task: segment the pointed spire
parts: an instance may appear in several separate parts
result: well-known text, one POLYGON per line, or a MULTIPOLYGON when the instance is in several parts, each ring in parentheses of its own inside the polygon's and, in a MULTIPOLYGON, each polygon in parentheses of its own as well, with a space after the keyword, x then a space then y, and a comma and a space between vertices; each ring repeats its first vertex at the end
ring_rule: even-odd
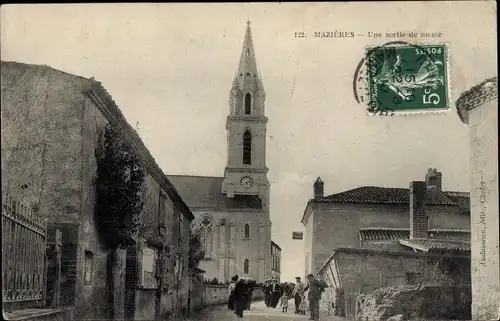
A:
POLYGON ((247 27, 242 50, 238 72, 238 76, 248 76, 257 77, 257 69, 252 37, 250 23, 250 21, 247 21, 247 27))

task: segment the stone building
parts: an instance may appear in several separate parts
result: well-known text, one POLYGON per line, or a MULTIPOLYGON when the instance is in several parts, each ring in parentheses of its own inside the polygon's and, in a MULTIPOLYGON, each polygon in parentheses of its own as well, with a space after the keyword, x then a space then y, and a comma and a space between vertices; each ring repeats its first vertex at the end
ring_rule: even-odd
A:
POLYGON ((233 81, 229 97, 229 114, 226 121, 227 141, 227 161, 223 176, 219 177, 172 175, 168 176, 196 217, 193 228, 201 229, 205 252, 205 257, 200 263, 200 268, 206 271, 205 277, 209 279, 217 278, 220 282, 227 281, 235 274, 248 276, 261 283, 271 275, 271 226, 269 206, 270 192, 270 184, 267 178, 266 155, 266 128, 268 119, 265 115, 265 91, 258 73, 250 25, 248 21, 238 70, 233 81))
POLYGON ((470 146, 471 156, 470 160, 471 204, 472 272, 472 320, 498 320, 500 316, 500 251, 499 228, 498 159, 498 81, 497 77, 493 77, 463 93, 456 103, 457 111, 461 120, 470 127, 470 146))
MULTIPOLYGON (((460 293, 458 299, 452 296, 441 303, 450 305, 444 308, 465 317, 470 318, 471 278, 471 257, 470 252, 471 244, 470 240, 444 238, 440 235, 433 235, 428 232, 428 221, 426 198, 426 194, 429 190, 425 182, 416 181, 410 184, 408 197, 411 204, 407 218, 410 227, 408 238, 400 234, 401 239, 397 240, 402 249, 394 250, 371 248, 335 248, 330 256, 319 269, 316 274, 327 282, 330 286, 322 300, 322 309, 327 313, 335 313, 352 316, 355 312, 349 298, 355 297, 360 293, 367 293, 383 287, 426 285, 432 285, 437 293, 446 293, 450 287, 456 288, 451 292, 460 293), (337 307, 337 311, 331 311, 332 302, 337 307)), ((412 305, 405 302, 406 306, 400 307, 411 309, 412 305)), ((436 294, 431 301, 437 298, 436 294)))
POLYGON ((272 277, 276 278, 280 283, 280 278, 281 272, 280 274, 281 268, 281 250, 280 246, 273 241, 271 243, 271 249, 272 269, 271 267, 272 273, 272 277))
POLYGON ((36 208, 40 214, 48 218, 49 235, 58 229, 62 232, 62 257, 61 261, 60 306, 73 308, 75 320, 108 318, 111 306, 117 319, 151 319, 177 311, 187 303, 188 288, 187 271, 190 224, 194 216, 143 144, 137 132, 128 124, 115 103, 99 82, 70 74, 42 65, 31 65, 14 62, 1 62, 1 146, 2 188, 8 190, 36 208), (140 216, 140 227, 133 244, 125 250, 118 250, 114 270, 115 280, 109 279, 110 271, 108 264, 110 250, 101 243, 95 218, 97 167, 97 157, 103 146, 106 125, 114 126, 128 144, 141 158, 141 165, 146 174, 143 186, 144 206, 140 216))
MULTIPOLYGON (((336 248, 357 248, 393 251, 408 250, 398 240, 410 238, 410 228, 409 219, 410 207, 409 188, 391 188, 371 186, 365 186, 324 197, 324 184, 319 177, 314 184, 314 198, 309 201, 303 214, 302 221, 305 227, 304 237, 305 247, 305 273, 316 273, 336 248)), ((470 240, 470 229, 469 198, 468 193, 442 191, 442 174, 435 169, 429 169, 426 179, 428 189, 426 202, 429 228, 427 232, 430 237, 439 238, 465 240, 470 240)))

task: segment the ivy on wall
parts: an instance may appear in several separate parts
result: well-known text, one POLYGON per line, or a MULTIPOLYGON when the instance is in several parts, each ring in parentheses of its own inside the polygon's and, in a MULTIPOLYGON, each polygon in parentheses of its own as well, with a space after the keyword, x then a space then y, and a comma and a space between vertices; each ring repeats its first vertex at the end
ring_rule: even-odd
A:
POLYGON ((108 248, 125 248, 135 243, 134 238, 140 225, 139 216, 144 204, 142 189, 145 178, 145 172, 142 166, 140 156, 126 143, 118 130, 111 125, 107 125, 104 132, 101 154, 97 156, 96 203, 95 218, 100 238, 108 248))
POLYGON ((191 231, 190 236, 189 259, 189 269, 197 268, 201 259, 204 257, 204 253, 201 242, 201 228, 198 228, 198 229, 191 231))

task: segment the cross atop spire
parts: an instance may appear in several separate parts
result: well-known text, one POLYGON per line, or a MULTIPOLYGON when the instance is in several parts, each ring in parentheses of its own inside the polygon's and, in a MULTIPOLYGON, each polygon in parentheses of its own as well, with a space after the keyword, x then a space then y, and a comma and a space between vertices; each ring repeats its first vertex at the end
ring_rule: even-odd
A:
POLYGON ((238 77, 250 77, 257 78, 258 76, 254 50, 252 36, 251 32, 250 21, 248 20, 241 56, 238 71, 238 77))

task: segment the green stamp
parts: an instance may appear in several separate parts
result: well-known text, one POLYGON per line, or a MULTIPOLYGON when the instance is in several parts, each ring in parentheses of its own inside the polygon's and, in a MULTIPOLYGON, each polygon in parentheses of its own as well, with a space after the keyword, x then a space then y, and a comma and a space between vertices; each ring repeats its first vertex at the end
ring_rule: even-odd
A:
POLYGON ((389 45, 367 49, 365 58, 369 97, 368 108, 369 112, 393 112, 440 111, 449 110, 450 104, 448 82, 448 48, 445 44, 433 45, 389 45))

